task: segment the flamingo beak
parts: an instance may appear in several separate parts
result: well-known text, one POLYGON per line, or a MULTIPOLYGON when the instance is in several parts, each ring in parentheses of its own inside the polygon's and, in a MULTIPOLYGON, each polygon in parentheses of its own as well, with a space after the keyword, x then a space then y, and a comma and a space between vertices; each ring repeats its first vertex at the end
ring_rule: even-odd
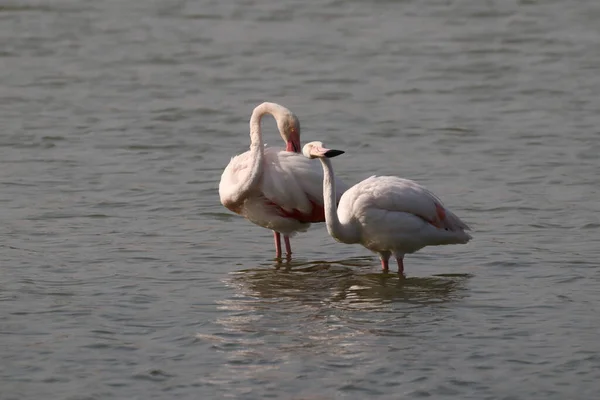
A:
POLYGON ((319 147, 313 147, 311 150, 311 155, 312 155, 319 158, 331 158, 346 153, 343 151, 339 150, 335 150, 319 147))
POLYGON ((332 158, 345 153, 344 151, 340 150, 327 150, 324 155, 328 158, 332 158))

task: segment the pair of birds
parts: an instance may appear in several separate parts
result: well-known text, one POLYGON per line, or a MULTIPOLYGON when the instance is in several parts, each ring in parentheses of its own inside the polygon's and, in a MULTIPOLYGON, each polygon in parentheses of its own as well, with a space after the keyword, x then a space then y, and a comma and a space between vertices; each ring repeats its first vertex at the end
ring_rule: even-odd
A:
POLYGON ((301 155, 300 125, 297 117, 288 109, 276 103, 265 102, 255 108, 250 119, 250 150, 232 158, 222 175, 219 187, 220 200, 225 207, 254 223, 273 231, 277 258, 281 258, 281 235, 283 235, 287 258, 291 257, 292 252, 289 238, 298 232, 306 231, 312 223, 325 221, 329 234, 339 242, 349 244, 360 244, 379 255, 384 272, 389 270, 389 260, 392 254, 398 262, 398 273, 404 275, 403 257, 407 254, 413 253, 427 246, 467 243, 472 237, 465 231, 470 228, 443 205, 439 198, 422 186, 413 181, 392 176, 372 176, 350 187, 335 177, 330 159, 344 153, 344 151, 327 149, 322 142, 310 142, 303 147, 301 155), (279 131, 286 144, 286 150, 264 146, 261 130, 261 118, 268 113, 274 117, 279 131), (318 159, 322 165, 321 169, 314 159, 318 159))

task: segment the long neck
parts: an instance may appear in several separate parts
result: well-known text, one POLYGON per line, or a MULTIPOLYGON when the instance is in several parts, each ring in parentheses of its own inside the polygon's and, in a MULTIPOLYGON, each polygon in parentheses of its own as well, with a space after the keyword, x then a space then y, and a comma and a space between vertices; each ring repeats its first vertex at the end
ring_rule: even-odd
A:
POLYGON ((330 235, 340 242, 349 244, 358 242, 358 235, 354 227, 351 222, 343 224, 340 222, 337 211, 337 202, 334 172, 330 160, 327 158, 320 158, 323 168, 324 173, 323 184, 324 206, 326 225, 330 235))
POLYGON ((268 107, 263 104, 261 104, 254 109, 250 121, 250 137, 251 141, 250 146, 250 158, 251 162, 250 173, 246 179, 238 188, 236 201, 239 201, 246 197, 248 192, 258 185, 262 176, 264 165, 263 161, 264 157, 264 147, 261 129, 261 120, 263 115, 269 112, 268 107))
POLYGON ((296 149, 293 148, 291 144, 290 139, 287 135, 282 126, 284 119, 294 117, 293 113, 288 109, 280 104, 269 102, 265 102, 260 105, 256 108, 263 108, 266 112, 271 114, 275 118, 280 135, 286 144, 286 151, 300 153, 301 151, 301 146, 299 138, 296 144, 296 149))

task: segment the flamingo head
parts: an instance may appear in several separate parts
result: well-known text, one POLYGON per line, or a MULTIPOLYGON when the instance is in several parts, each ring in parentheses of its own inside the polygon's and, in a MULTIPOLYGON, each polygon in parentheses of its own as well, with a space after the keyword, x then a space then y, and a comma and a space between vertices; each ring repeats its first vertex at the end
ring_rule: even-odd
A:
POLYGON ((280 119, 278 117, 277 122, 278 128, 282 137, 286 143, 286 151, 298 153, 301 151, 300 132, 300 124, 298 119, 293 113, 289 112, 284 117, 280 119))
POLYGON ((314 141, 306 144, 303 148, 303 155, 311 159, 316 158, 331 158, 345 153, 345 151, 328 149, 324 147, 323 143, 318 141, 314 141))

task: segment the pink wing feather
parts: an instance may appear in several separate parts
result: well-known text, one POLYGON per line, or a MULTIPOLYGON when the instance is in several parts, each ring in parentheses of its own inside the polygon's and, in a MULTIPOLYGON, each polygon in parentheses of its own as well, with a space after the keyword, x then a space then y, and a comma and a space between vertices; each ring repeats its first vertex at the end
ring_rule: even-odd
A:
MULTIPOLYGON (((300 154, 270 148, 265 150, 265 167, 261 189, 263 194, 266 198, 286 211, 290 212, 296 210, 304 214, 310 214, 315 204, 322 207, 324 203, 323 196, 323 171, 319 160, 307 158, 300 154)), ((338 200, 347 188, 346 184, 336 178, 336 194, 338 200)))
POLYGON ((444 207, 442 201, 429 190, 413 181, 392 176, 373 176, 350 188, 349 193, 356 191, 354 203, 358 205, 373 207, 387 211, 404 212, 415 215, 440 228, 452 231, 461 230, 469 230, 468 226, 449 210, 444 207))

